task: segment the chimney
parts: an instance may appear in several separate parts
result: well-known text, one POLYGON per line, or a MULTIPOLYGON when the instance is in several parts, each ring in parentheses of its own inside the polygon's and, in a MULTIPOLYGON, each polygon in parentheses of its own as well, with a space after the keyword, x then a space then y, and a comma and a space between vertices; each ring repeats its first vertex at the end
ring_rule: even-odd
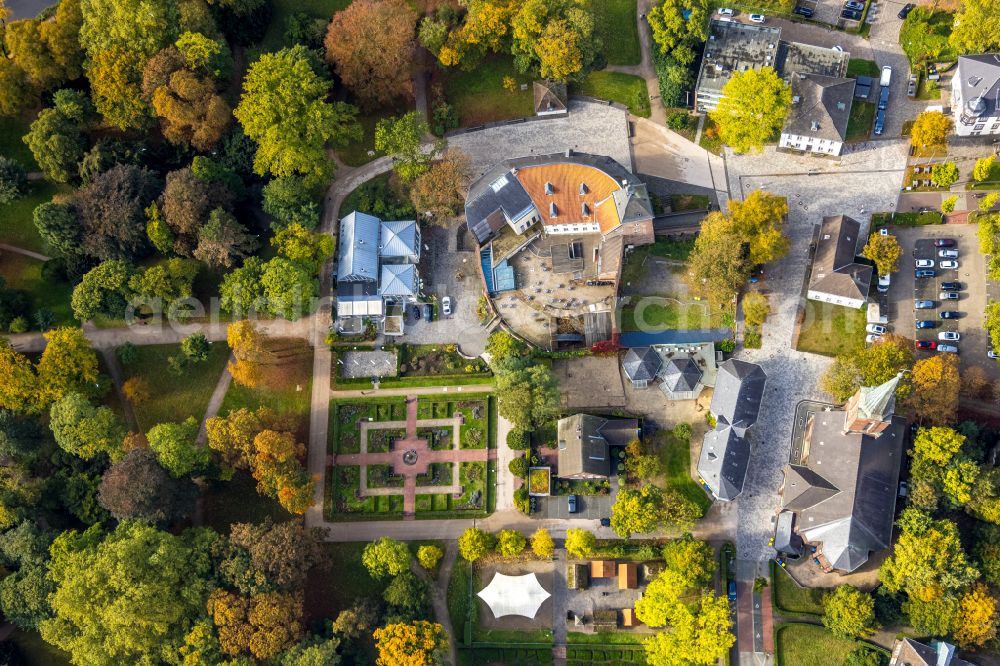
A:
POLYGON ((565 157, 568 157, 566 158, 572 157, 572 150, 571 148, 567 148, 565 152, 565 157))

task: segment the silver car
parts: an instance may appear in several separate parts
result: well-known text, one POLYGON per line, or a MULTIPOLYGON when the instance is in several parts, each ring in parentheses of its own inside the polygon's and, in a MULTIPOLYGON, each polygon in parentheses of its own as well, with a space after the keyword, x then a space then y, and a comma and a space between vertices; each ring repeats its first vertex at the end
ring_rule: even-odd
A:
POLYGON ((951 331, 947 331, 945 332, 940 332, 938 335, 938 340, 943 341, 956 342, 960 340, 960 333, 951 331))
POLYGON ((915 309, 931 309, 935 307, 935 304, 933 300, 921 300, 917 299, 914 304, 915 309))
POLYGON ((938 352, 954 353, 958 354, 959 350, 957 346, 949 345, 945 345, 939 344, 936 348, 938 352))

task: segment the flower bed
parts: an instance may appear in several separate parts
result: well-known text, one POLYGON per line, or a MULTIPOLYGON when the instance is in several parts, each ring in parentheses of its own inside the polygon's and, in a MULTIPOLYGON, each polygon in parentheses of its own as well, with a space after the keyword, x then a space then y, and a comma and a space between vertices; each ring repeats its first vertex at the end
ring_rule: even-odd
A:
POLYGON ((537 496, 546 496, 551 494, 551 468, 547 467, 533 467, 529 469, 529 494, 537 496))
POLYGON ((432 427, 418 428, 416 432, 417 439, 426 439, 431 450, 449 450, 453 448, 453 428, 450 426, 436 426, 432 427))
POLYGON ((405 429, 394 429, 374 429, 368 431, 367 450, 370 453, 381 453, 390 451, 394 441, 405 438, 405 429))
POLYGON ((416 486, 447 486, 452 484, 453 480, 453 463, 449 462, 436 462, 430 464, 426 474, 416 475, 416 486))

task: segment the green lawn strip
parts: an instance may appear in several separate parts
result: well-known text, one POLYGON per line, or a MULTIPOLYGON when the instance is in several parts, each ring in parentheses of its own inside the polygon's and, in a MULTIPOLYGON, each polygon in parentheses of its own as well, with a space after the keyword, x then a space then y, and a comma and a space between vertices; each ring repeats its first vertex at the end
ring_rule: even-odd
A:
POLYGON ((846 134, 846 141, 866 140, 869 137, 876 110, 876 106, 874 103, 855 100, 851 108, 846 134))
POLYGON ((702 515, 708 510, 712 502, 702 487, 691 477, 690 466, 690 441, 676 437, 671 433, 667 432, 662 435, 660 454, 664 465, 666 485, 701 508, 702 515))
POLYGON ((37 631, 29 631, 17 629, 6 639, 15 644, 20 652, 26 666, 71 666, 70 654, 63 651, 45 642, 37 631))
POLYGON ((350 4, 352 0, 274 0, 271 4, 273 9, 271 21, 257 49, 262 52, 273 52, 290 45, 285 43, 284 35, 288 18, 295 14, 306 14, 314 18, 330 19, 334 13, 345 8, 350 4))
POLYGON ((650 117, 650 108, 647 88, 645 80, 640 77, 624 73, 608 71, 596 71, 591 73, 580 82, 572 86, 571 93, 617 102, 628 107, 630 112, 634 115, 642 117, 650 117))
POLYGON ((304 442, 308 440, 312 374, 312 348, 300 340, 276 340, 277 344, 288 344, 292 346, 288 349, 275 351, 281 357, 285 352, 292 351, 280 361, 283 374, 281 384, 266 383, 253 390, 232 382, 218 413, 224 417, 232 409, 245 408, 254 411, 262 407, 267 407, 282 415, 294 418, 297 422, 295 433, 298 441, 304 442))
POLYGON ((826 588, 804 588, 799 586, 783 568, 778 566, 772 560, 770 564, 772 572, 773 588, 773 602, 777 610, 782 613, 818 616, 823 614, 822 596, 830 590, 826 588))
POLYGON ((49 249, 39 235, 33 221, 33 212, 38 205, 49 202, 55 194, 67 194, 73 190, 68 186, 52 184, 47 181, 35 181, 29 185, 30 191, 27 195, 7 204, 0 205, 0 241, 12 245, 44 254, 49 254, 49 249))
POLYGON ((603 52, 609 65, 638 65, 641 61, 641 52, 638 33, 636 0, 591 0, 591 8, 594 15, 596 32, 603 44, 603 52))
POLYGON ((17 253, 2 251, 0 255, 0 273, 6 281, 6 288, 26 291, 30 296, 29 315, 29 324, 34 329, 35 323, 30 317, 39 309, 46 309, 54 315, 54 323, 58 325, 78 325, 73 316, 70 303, 73 286, 67 282, 46 280, 42 274, 43 262, 17 253))
POLYGON ((705 311, 710 307, 707 302, 693 303, 679 303, 676 299, 652 297, 633 297, 633 302, 623 307, 621 329, 624 331, 655 330, 679 330, 713 328, 721 325, 721 315, 714 317, 705 311))
POLYGON ((237 471, 230 481, 213 481, 203 494, 204 520, 206 525, 223 534, 228 534, 232 523, 253 523, 258 524, 268 518, 277 522, 291 520, 294 516, 281 507, 275 499, 262 495, 257 491, 256 482, 247 471, 237 471))
MULTIPOLYGON (((141 377, 147 382, 151 390, 150 400, 135 407, 136 418, 143 433, 158 423, 171 421, 180 422, 193 415, 199 421, 203 418, 208 401, 217 384, 228 359, 229 351, 224 342, 212 342, 207 361, 197 363, 189 362, 180 375, 168 371, 167 360, 169 356, 182 356, 179 344, 137 346, 135 361, 123 366, 125 379, 141 377)), ((219 414, 225 415, 228 410, 222 409, 219 414)))
POLYGON ((522 644, 551 645, 552 641, 552 629, 539 629, 530 631, 486 629, 477 625, 474 632, 474 639, 476 643, 522 644))
POLYGON ((609 645, 642 645, 643 641, 650 635, 641 635, 627 632, 607 631, 593 633, 573 632, 567 632, 567 644, 586 644, 609 645))
POLYGON ((532 80, 516 71, 510 57, 490 56, 470 71, 463 71, 457 68, 446 73, 443 78, 446 99, 453 105, 464 128, 502 120, 531 116, 533 112, 532 80), (513 77, 519 85, 513 93, 503 88, 503 81, 505 76, 513 77), (527 84, 527 89, 522 91, 519 84, 527 84))
POLYGON ((721 139, 718 135, 718 127, 711 117, 706 116, 699 142, 700 146, 707 151, 717 155, 721 154, 723 144, 721 139))
MULTIPOLYGON (((492 384, 493 380, 492 376, 460 375, 450 376, 418 377, 390 377, 382 378, 379 384, 381 388, 412 388, 446 386, 463 386, 486 385, 492 384)), ((371 388, 373 382, 368 378, 349 379, 345 378, 333 378, 333 390, 364 389, 371 388)))
POLYGON ((838 638, 823 626, 800 623, 789 623, 776 628, 775 634, 776 666, 795 666, 803 664, 841 664, 853 650, 864 643, 851 639, 838 638))
POLYGON ((473 573, 472 564, 461 558, 457 558, 451 572, 447 590, 447 604, 449 614, 455 634, 456 643, 460 645, 471 642, 473 628, 478 610, 476 604, 470 597, 469 585, 473 573))
POLYGON ((875 77, 879 76, 879 69, 876 63, 870 60, 855 58, 851 58, 848 63, 847 74, 848 77, 866 76, 875 77))
POLYGON ((797 350, 832 356, 844 353, 849 353, 862 349, 865 343, 866 312, 862 309, 856 309, 810 300, 806 304, 806 314, 799 333, 797 350))
MULTIPOLYGON (((711 204, 710 198, 706 195, 688 194, 676 194, 671 196, 671 206, 674 212, 707 210, 711 204)), ((661 244, 669 241, 657 241, 661 244)), ((693 247, 693 241, 691 241, 691 247, 693 247)))
POLYGON ((30 125, 33 120, 34 112, 17 117, 0 117, 0 156, 15 160, 28 172, 37 171, 39 168, 30 149, 23 141, 23 136, 30 130, 30 125))

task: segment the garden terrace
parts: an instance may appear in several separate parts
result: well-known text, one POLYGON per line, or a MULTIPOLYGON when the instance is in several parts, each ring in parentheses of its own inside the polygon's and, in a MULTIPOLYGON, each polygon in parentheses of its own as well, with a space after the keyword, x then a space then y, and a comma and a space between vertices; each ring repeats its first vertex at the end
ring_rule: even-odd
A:
MULTIPOLYGON (((448 344, 436 345, 401 345, 383 345, 380 352, 395 355, 395 371, 380 378, 381 388, 394 388, 447 385, 488 384, 492 382, 492 375, 486 363, 481 358, 464 358, 455 345, 448 344)), ((370 375, 358 376, 346 361, 353 352, 372 352, 374 347, 353 345, 349 347, 334 347, 334 360, 331 384, 334 389, 367 388, 371 386, 370 375)), ((387 368, 391 363, 383 363, 387 368)))

